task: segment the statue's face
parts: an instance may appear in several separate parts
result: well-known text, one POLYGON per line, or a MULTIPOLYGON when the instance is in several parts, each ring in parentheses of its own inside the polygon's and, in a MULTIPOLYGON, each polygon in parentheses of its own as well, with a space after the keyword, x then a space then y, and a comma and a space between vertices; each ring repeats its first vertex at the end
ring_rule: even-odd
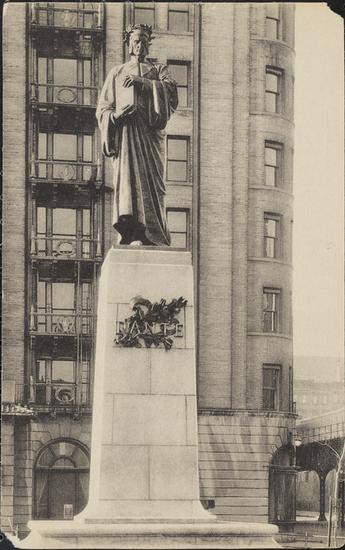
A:
POLYGON ((146 34, 139 30, 132 32, 130 38, 129 47, 129 51, 130 55, 134 55, 139 58, 145 58, 149 51, 149 47, 148 38, 146 34))

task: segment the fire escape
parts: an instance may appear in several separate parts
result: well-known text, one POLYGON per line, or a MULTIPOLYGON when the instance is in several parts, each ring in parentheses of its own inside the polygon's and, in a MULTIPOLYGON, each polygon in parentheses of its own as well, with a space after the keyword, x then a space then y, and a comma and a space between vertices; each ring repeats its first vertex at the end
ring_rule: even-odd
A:
POLYGON ((48 412, 53 416, 60 412, 71 413, 77 418, 81 412, 90 412, 96 313, 96 282, 98 270, 103 258, 103 218, 104 192, 102 168, 95 115, 98 90, 102 79, 104 29, 102 3, 31 3, 29 20, 30 46, 29 71, 29 91, 30 115, 28 137, 28 325, 28 360, 27 381, 23 394, 24 400, 39 412, 48 412))

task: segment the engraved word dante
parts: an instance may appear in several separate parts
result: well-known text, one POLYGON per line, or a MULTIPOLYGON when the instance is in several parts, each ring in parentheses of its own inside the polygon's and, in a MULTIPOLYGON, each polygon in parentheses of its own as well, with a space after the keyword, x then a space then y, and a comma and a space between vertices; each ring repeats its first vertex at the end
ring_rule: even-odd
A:
POLYGON ((173 300, 167 304, 163 298, 159 303, 152 303, 147 299, 140 296, 135 296, 131 301, 132 310, 134 311, 133 315, 123 321, 117 321, 116 326, 116 335, 114 342, 118 345, 126 347, 142 347, 141 340, 148 349, 152 346, 159 347, 161 343, 167 351, 172 348, 173 342, 173 337, 184 337, 184 327, 175 316, 186 306, 187 302, 182 296, 173 300))

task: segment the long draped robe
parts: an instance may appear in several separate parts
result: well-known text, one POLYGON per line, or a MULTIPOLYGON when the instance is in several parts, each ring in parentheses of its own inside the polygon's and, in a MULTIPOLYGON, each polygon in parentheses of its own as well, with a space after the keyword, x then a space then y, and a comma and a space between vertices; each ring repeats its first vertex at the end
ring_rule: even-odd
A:
POLYGON ((145 243, 166 246, 170 244, 170 236, 166 221, 164 172, 165 148, 164 130, 172 112, 177 108, 177 87, 166 66, 161 64, 139 63, 134 59, 122 65, 114 67, 108 74, 101 92, 96 113, 101 132, 102 146, 104 155, 113 158, 114 178, 114 196, 113 225, 122 237, 121 244, 129 244, 128 235, 135 234, 132 240, 140 239, 139 234, 143 235, 145 243), (117 102, 116 93, 116 81, 122 82, 127 74, 142 76, 143 84, 135 85, 136 103, 136 110, 134 114, 123 119, 113 121, 111 115, 116 109, 117 102))

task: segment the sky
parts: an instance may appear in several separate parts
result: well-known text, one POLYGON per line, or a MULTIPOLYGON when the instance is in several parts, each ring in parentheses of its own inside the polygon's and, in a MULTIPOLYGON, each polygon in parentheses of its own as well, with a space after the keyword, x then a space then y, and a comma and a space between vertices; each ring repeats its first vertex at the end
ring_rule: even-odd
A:
POLYGON ((295 144, 294 167, 294 284, 294 354, 308 356, 344 356, 344 299, 343 295, 344 279, 344 240, 343 217, 344 193, 344 109, 343 28, 342 19, 334 13, 323 3, 296 3, 295 54, 295 144))

